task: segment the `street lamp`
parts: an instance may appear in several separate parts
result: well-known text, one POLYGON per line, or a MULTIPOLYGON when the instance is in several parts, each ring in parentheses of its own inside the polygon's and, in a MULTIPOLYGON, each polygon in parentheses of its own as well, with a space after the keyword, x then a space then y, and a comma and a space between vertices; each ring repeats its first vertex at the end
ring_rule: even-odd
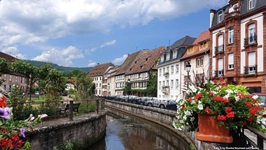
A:
POLYGON ((187 62, 186 64, 187 78, 187 91, 189 87, 189 80, 190 78, 189 73, 191 69, 191 65, 190 62, 187 62))

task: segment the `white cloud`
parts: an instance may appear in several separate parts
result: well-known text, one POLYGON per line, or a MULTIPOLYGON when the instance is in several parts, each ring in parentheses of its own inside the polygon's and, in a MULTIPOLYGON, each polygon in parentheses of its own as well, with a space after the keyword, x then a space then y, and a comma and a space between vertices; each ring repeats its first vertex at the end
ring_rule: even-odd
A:
POLYGON ((106 43, 99 45, 101 46, 94 47, 86 51, 88 53, 96 51, 97 49, 104 48, 105 47, 114 45, 116 42, 116 40, 111 40, 113 41, 105 42, 106 43))
POLYGON ((1 51, 3 52, 17 58, 22 59, 26 59, 26 56, 20 53, 20 51, 16 48, 18 47, 12 46, 5 48, 1 51))
POLYGON ((33 60, 41 61, 50 62, 60 65, 65 66, 71 66, 73 64, 73 60, 81 58, 85 57, 84 56, 77 48, 73 46, 70 46, 65 49, 61 50, 58 50, 54 48, 50 50, 46 51, 45 51, 40 55, 32 59, 33 60))
POLYGON ((116 58, 111 62, 116 65, 120 65, 121 63, 125 61, 125 59, 129 56, 126 54, 121 57, 117 58, 116 58))
POLYGON ((138 25, 144 25, 157 18, 162 20, 169 19, 195 12, 203 8, 211 8, 225 5, 227 0, 129 0, 67 0, 40 0, 42 1, 34 0, 0 0, 0 39, 6 39, 0 42, 0 46, 7 46, 18 43, 28 44, 36 42, 43 42, 53 38, 63 37, 70 34, 87 34, 110 31, 112 26, 117 25, 123 27, 138 25))
POLYGON ((93 67, 97 65, 97 63, 95 62, 91 62, 86 66, 89 67, 93 67))

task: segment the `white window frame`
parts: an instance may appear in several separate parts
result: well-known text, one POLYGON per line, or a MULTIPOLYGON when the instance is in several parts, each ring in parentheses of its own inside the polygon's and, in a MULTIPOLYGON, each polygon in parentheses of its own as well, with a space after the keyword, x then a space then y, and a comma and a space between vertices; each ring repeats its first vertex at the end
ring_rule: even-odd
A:
POLYGON ((250 24, 248 27, 248 40, 249 44, 255 43, 256 33, 255 24, 253 23, 254 24, 250 24))
POLYGON ((229 54, 228 55, 228 68, 229 70, 234 69, 234 55, 235 54, 231 53, 229 54))
POLYGON ((255 4, 256 0, 249 0, 248 3, 249 10, 254 8, 255 6, 255 4))
POLYGON ((228 43, 230 44, 234 43, 234 28, 232 27, 231 26, 228 30, 228 43))
POLYGON ((223 66, 223 59, 218 59, 218 74, 219 78, 221 76, 223 76, 223 72, 222 72, 224 67, 223 66))
POLYGON ((255 67, 252 67, 256 65, 256 61, 253 60, 256 60, 256 53, 254 52, 249 52, 248 55, 248 73, 251 74, 255 73, 256 69, 255 71, 255 67))
POLYGON ((218 23, 222 22, 224 20, 224 16, 223 11, 219 11, 218 14, 218 23))

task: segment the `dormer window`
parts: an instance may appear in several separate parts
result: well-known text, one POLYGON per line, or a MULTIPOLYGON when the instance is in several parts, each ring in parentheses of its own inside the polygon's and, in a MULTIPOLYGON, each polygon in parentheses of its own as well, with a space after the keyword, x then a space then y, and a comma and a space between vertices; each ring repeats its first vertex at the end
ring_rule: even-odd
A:
POLYGON ((140 69, 144 68, 142 67, 144 66, 140 66, 140 69))
POLYGON ((223 11, 219 11, 218 14, 218 23, 222 22, 224 18, 224 16, 223 11))
POLYGON ((255 4, 256 0, 249 0, 249 4, 247 5, 249 5, 249 9, 253 9, 255 6, 255 4))
POLYGON ((161 55, 160 62, 164 62, 164 55, 161 55))

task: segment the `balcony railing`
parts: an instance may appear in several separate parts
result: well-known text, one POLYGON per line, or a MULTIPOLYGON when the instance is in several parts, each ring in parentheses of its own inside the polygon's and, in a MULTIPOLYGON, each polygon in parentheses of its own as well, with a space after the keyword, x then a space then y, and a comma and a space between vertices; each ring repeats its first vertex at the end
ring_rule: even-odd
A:
POLYGON ((224 53, 224 45, 219 45, 221 46, 216 46, 215 49, 215 54, 224 53))
POLYGON ((244 66, 244 74, 247 75, 252 74, 256 74, 257 72, 257 65, 254 65, 250 66, 244 66))
POLYGON ((257 44, 257 35, 252 35, 254 36, 251 36, 247 38, 244 39, 244 45, 245 47, 250 45, 257 44))
POLYGON ((223 77, 224 75, 224 70, 216 70, 215 73, 215 77, 223 77))

